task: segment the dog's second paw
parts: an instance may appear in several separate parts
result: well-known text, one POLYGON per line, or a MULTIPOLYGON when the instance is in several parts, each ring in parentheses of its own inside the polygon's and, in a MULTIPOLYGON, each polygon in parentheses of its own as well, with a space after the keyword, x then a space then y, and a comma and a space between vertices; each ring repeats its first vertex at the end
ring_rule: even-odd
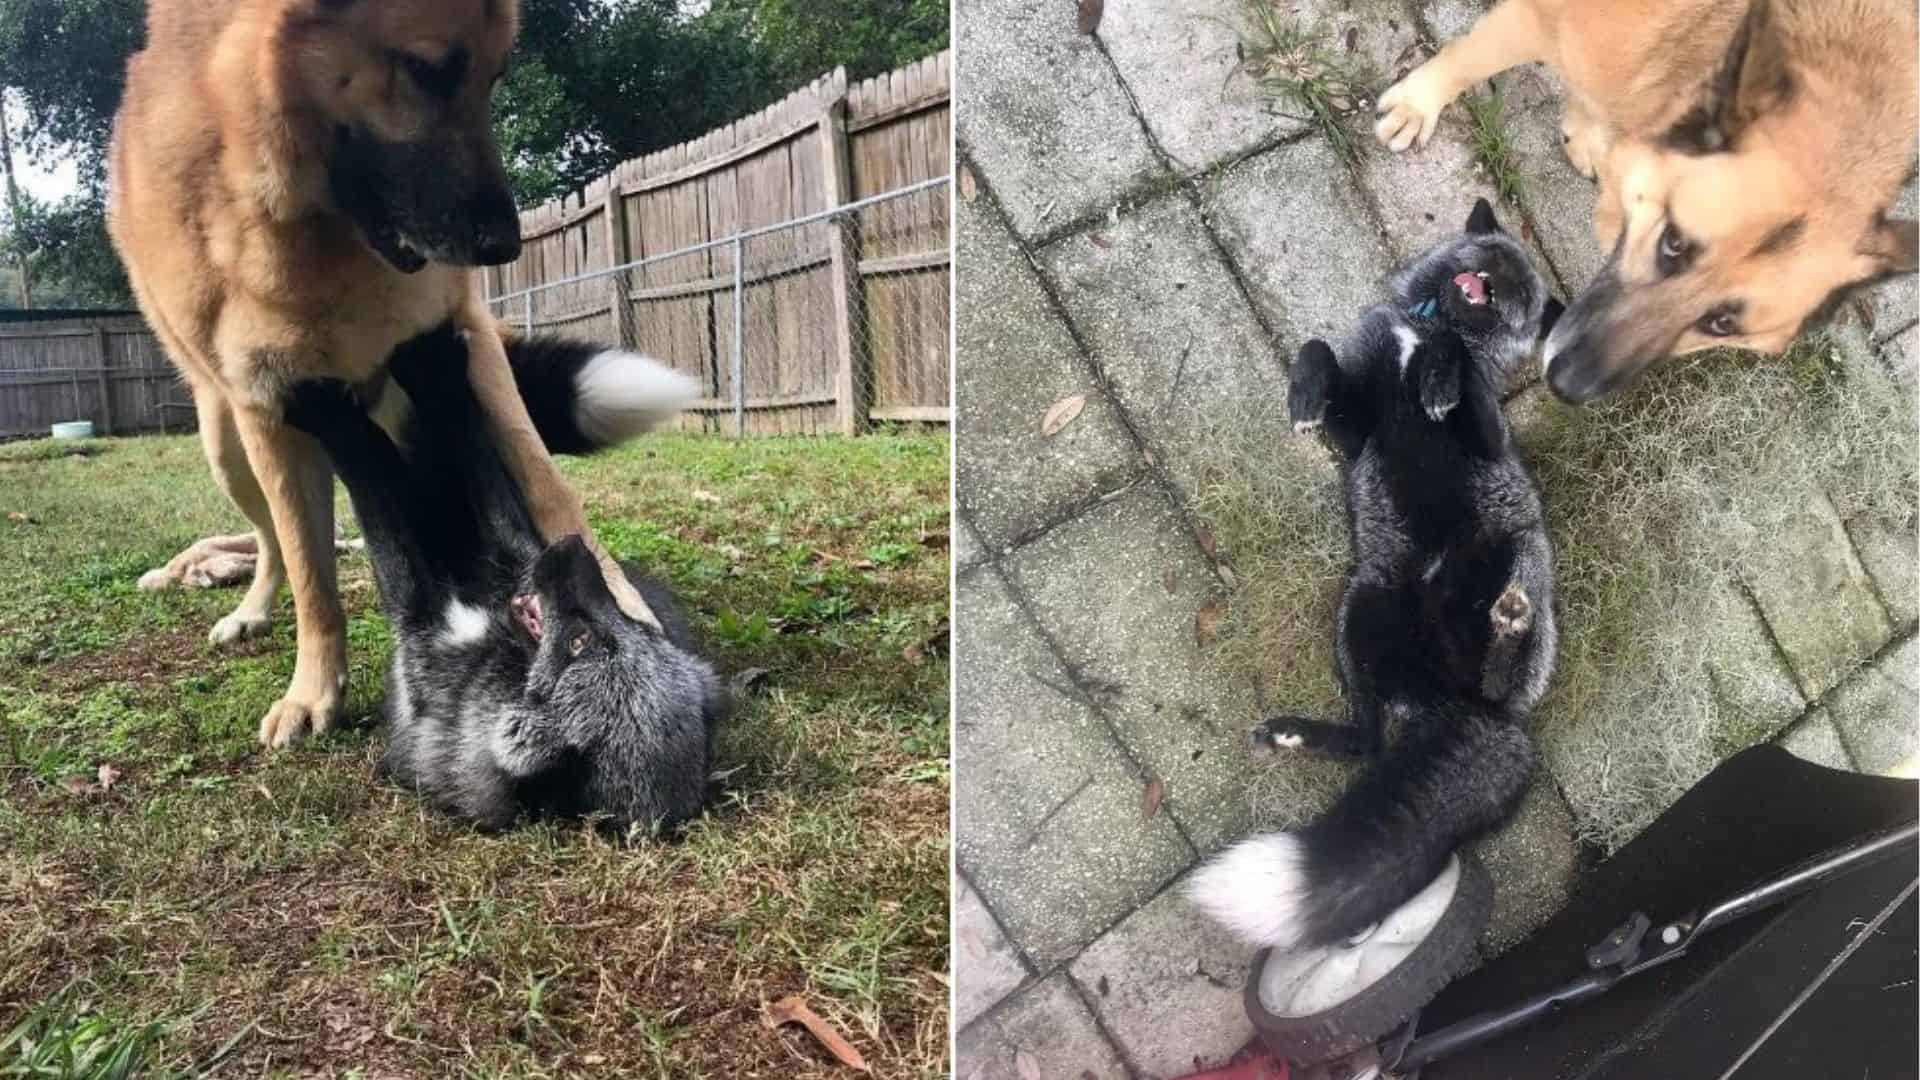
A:
POLYGON ((1496 637, 1522 635, 1531 627, 1533 608, 1531 599, 1519 583, 1510 583, 1491 608, 1491 619, 1493 631, 1496 637))
POLYGON ((1376 106, 1378 117, 1374 129, 1377 140, 1397 154, 1415 145, 1424 146, 1436 130, 1441 112, 1455 95, 1446 86, 1433 61, 1422 65, 1382 94, 1376 106))
POLYGON ((235 611, 219 619, 210 630, 208 636, 209 642, 216 646, 222 646, 265 635, 271 628, 271 616, 244 614, 235 611))

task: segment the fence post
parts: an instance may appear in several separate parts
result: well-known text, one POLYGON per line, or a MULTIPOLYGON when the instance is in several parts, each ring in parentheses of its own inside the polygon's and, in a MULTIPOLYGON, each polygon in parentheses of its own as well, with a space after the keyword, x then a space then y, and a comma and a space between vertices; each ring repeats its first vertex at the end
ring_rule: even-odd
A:
MULTIPOLYGON (((622 197, 620 180, 623 170, 617 167, 607 177, 608 186, 603 214, 607 233, 610 267, 623 266, 631 261, 625 202, 622 197)), ((637 345, 629 283, 625 271, 609 274, 609 289, 613 315, 612 324, 620 347, 631 349, 637 345)))
POLYGON ((529 283, 528 291, 523 294, 523 329, 525 334, 531 338, 534 328, 533 314, 532 287, 529 283))
POLYGON ((732 359, 735 430, 736 437, 744 437, 745 396, 744 373, 744 302, 743 241, 737 234, 732 242, 733 270, 733 354, 732 359))
MULTIPOLYGON (((862 303, 857 247, 857 220, 850 216, 827 219, 837 367, 835 394, 840 433, 854 436, 865 430, 868 421, 870 380, 866 368, 864 335, 859 332, 862 303)), ((851 201, 851 183, 845 119, 846 105, 844 97, 832 102, 822 114, 819 125, 826 202, 829 210, 851 201)))
POLYGON ((115 432, 113 404, 108 376, 110 360, 107 332, 104 326, 95 326, 95 332, 97 357, 99 364, 97 375, 101 404, 103 434, 110 436, 115 432))

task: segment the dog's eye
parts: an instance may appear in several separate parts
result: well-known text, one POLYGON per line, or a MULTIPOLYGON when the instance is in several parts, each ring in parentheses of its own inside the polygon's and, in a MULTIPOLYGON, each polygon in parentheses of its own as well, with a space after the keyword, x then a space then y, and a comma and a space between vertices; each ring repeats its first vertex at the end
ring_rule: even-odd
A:
POLYGON ((586 632, 581 632, 572 638, 569 644, 569 652, 572 657, 577 657, 581 655, 591 642, 591 635, 586 632))
POLYGON ((1691 252, 1691 244, 1685 236, 1673 223, 1669 222, 1661 234, 1658 245, 1657 260, 1660 270, 1666 274, 1672 274, 1683 268, 1691 252))
POLYGON ((444 101, 453 99, 458 93, 470 65, 470 56, 464 48, 455 48, 440 63, 409 53, 395 53, 396 59, 411 80, 425 93, 431 97, 444 101))
POLYGON ((1724 305, 1711 310, 1698 321, 1697 327, 1701 333, 1714 337, 1729 337, 1740 333, 1740 324, 1737 310, 1730 306, 1724 305))

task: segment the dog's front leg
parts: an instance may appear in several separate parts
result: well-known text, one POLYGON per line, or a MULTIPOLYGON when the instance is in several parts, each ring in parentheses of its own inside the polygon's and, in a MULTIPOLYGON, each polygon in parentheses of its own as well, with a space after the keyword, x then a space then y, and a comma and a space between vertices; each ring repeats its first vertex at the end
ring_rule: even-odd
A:
POLYGON ((660 630, 662 623, 615 561, 595 537, 587 523, 582 502, 555 466, 529 415, 517 387, 502 342, 490 316, 469 311, 463 320, 468 342, 468 376, 476 398, 489 419, 491 432, 510 474, 523 493, 532 519, 543 540, 550 544, 569 535, 579 534, 596 556, 608 586, 624 614, 660 630))
POLYGON ((1469 87, 1515 66, 1545 59, 1545 31, 1533 0, 1503 0, 1464 36, 1448 43, 1441 51, 1382 94, 1376 106, 1379 116, 1375 129, 1377 139, 1396 154, 1416 144, 1424 146, 1436 129, 1441 110, 1469 87))
POLYGON ((344 619, 337 592, 333 535, 332 475, 323 451, 313 439, 284 424, 281 417, 247 404, 237 404, 232 412, 235 425, 270 512, 281 558, 295 600, 297 653, 294 675, 285 695, 262 718, 258 736, 263 744, 279 748, 308 734, 324 734, 339 716, 346 679, 344 619))

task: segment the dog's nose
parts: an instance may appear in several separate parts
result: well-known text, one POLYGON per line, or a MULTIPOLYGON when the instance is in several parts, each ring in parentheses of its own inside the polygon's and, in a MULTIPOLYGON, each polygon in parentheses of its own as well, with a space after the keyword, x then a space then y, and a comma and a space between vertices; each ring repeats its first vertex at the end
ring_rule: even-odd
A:
POLYGON ((499 265, 513 262, 519 255, 521 248, 521 239, 516 229, 510 232, 490 234, 483 234, 475 248, 476 261, 481 265, 499 265))
POLYGON ((521 252, 520 228, 517 209, 510 195, 503 189, 478 193, 469 204, 469 219, 475 224, 474 260, 482 265, 496 265, 512 262, 521 252))
POLYGON ((1610 380, 1598 373, 1591 364, 1581 362, 1581 356, 1577 351, 1563 350, 1549 355, 1546 368, 1546 381, 1551 391, 1562 400, 1570 404, 1582 405, 1605 395, 1610 389, 1610 380))

